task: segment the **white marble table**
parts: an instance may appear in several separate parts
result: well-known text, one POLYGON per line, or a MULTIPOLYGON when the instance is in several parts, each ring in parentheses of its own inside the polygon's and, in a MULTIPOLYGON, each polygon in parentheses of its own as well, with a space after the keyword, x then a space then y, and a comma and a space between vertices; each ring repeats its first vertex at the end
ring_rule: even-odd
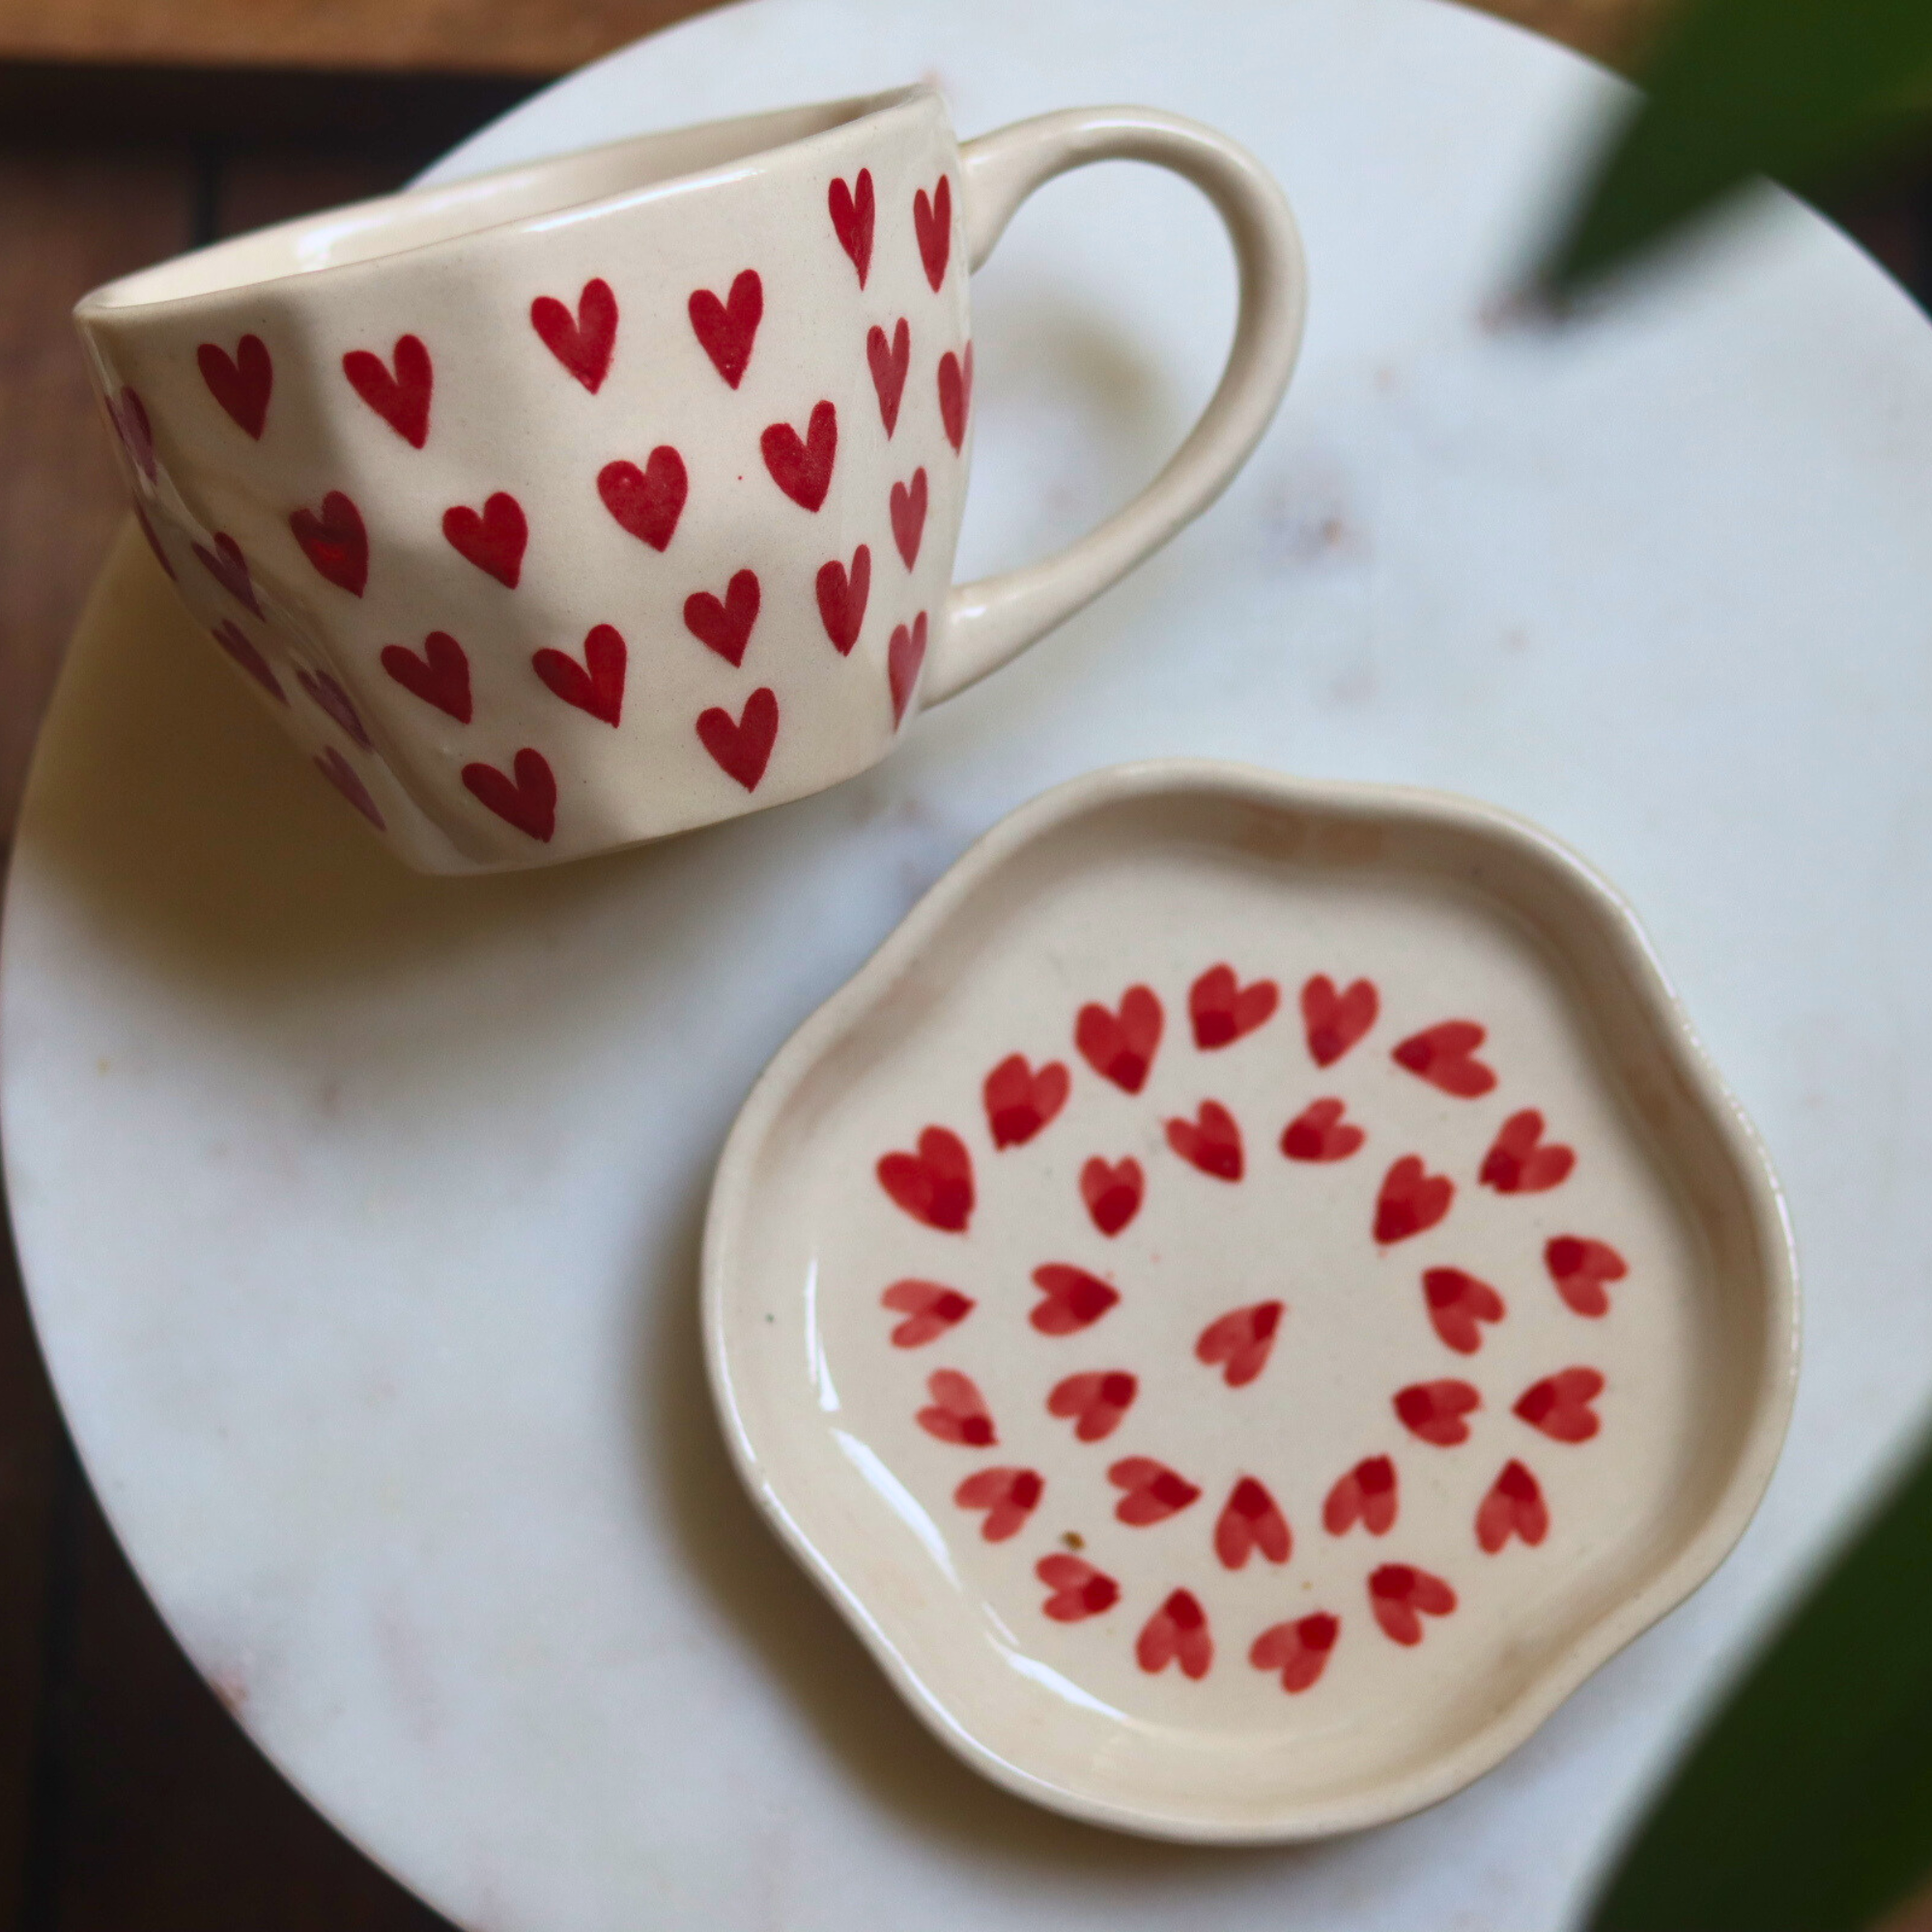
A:
MULTIPOLYGON (((1782 204, 1601 322, 1556 338, 1498 324, 1497 304, 1608 85, 1576 59, 1479 16, 1415 0, 1224 0, 1197 18, 1162 0, 760 0, 701 19, 581 75, 473 144, 463 164, 936 72, 966 132, 1065 102, 1142 98, 1222 125, 1262 153, 1297 202, 1316 281, 1306 362, 1281 420, 1236 489, 1155 564, 1018 667, 926 721, 888 769, 813 802, 646 852, 519 879, 428 883, 397 872, 270 734, 130 545, 109 566, 48 727, 14 857, 0 965, 0 1108, 22 1258, 53 1374, 95 1484, 161 1610, 267 1750, 341 1827, 456 1920, 494 1932, 654 1927, 1557 1927, 1718 1674, 1912 1432, 1932 1383, 1924 956, 1932 899, 1932 333, 1902 294, 1825 225, 1782 204), (1357 1839, 1293 1853, 1198 1853, 1071 1827, 984 1786, 927 1739, 760 1526, 727 1471, 701 1382, 694 1318, 695 1239, 710 1159, 755 1069, 972 836, 1019 800, 1094 764, 1165 751, 1231 754, 1307 773, 1411 781, 1480 793, 1550 824, 1627 888, 1788 1183, 1808 1273, 1808 1362, 1789 1451, 1757 1524, 1712 1585, 1592 1681, 1515 1759, 1436 1811, 1357 1839)), ((1212 381, 1232 299, 1212 218, 1176 183, 1119 169, 1069 180, 1030 206, 980 280, 981 451, 963 568, 984 567, 1078 527, 1152 468, 1212 381)))

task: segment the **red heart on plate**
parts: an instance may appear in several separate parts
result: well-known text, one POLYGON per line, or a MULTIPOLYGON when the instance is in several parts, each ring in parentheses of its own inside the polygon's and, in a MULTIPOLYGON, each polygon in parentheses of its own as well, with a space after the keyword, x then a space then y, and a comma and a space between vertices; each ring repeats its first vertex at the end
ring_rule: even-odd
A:
POLYGON ((1257 1479, 1244 1475, 1236 1481, 1218 1520, 1213 1538, 1216 1554, 1223 1565, 1232 1571, 1243 1568, 1251 1552, 1258 1548, 1268 1563, 1285 1564, 1292 1551, 1292 1540, 1289 1525, 1269 1492, 1257 1479))
POLYGON ((531 304, 530 318, 533 328, 560 364, 593 395, 600 389, 611 363, 619 314, 613 292, 606 281, 599 277, 588 280, 581 291, 575 316, 563 302, 550 296, 538 296, 531 304))
POLYGON ((1162 1033, 1163 1015, 1159 1001, 1150 987, 1136 983, 1122 994, 1118 1013, 1095 1002, 1083 1007, 1077 1018, 1074 1043, 1094 1070, 1129 1094, 1138 1094, 1146 1081, 1162 1033))
POLYGON ((1043 1477, 1032 1469, 1012 1467, 995 1467, 977 1472, 963 1480, 953 1492, 953 1500, 959 1507, 988 1511, 981 1527, 982 1539, 990 1543, 1008 1540, 1019 1531, 1037 1507, 1045 1488, 1043 1477))
POLYGON ((125 448, 140 472, 152 484, 157 476, 157 461, 151 421, 143 400, 132 387, 124 385, 117 400, 107 406, 110 420, 125 448))
POLYGON ((1300 1002, 1308 1049, 1317 1065, 1324 1068, 1339 1060, 1372 1028, 1378 1013, 1378 996, 1374 983, 1359 978, 1340 994, 1327 975, 1316 975, 1306 981, 1301 991, 1300 1002))
POLYGON ((330 717, 355 744, 365 750, 373 749, 368 733, 352 701, 339 683, 327 673, 298 668, 297 682, 314 703, 330 717))
POLYGON ((822 399, 811 409, 806 437, 802 439, 788 422, 772 423, 761 434, 760 446, 768 471, 783 493, 809 512, 817 512, 828 493, 836 459, 838 440, 837 412, 833 403, 822 399))
POLYGON ((539 752, 527 747, 519 750, 514 758, 514 779, 485 762, 466 764, 461 774, 463 782, 488 809, 539 842, 548 842, 554 836, 557 788, 552 768, 539 752))
POLYGON ((375 352, 355 349, 345 354, 341 361, 346 378, 361 399, 413 448, 424 448, 429 431, 434 367, 426 345, 413 333, 397 337, 392 352, 394 372, 375 352))
POLYGON ((1145 1177, 1138 1161, 1129 1156, 1112 1164, 1099 1156, 1093 1156, 1082 1167, 1080 1181, 1082 1196, 1094 1224, 1103 1236, 1111 1237, 1131 1222, 1144 1201, 1145 1177))
POLYGON ((780 714, 776 694, 769 688, 760 687, 749 696, 737 721, 724 707, 710 707, 696 720, 696 732, 715 763, 748 791, 754 791, 765 772, 778 733, 780 714))
POLYGON ((332 490, 324 497, 320 514, 300 506, 289 518, 291 531, 314 569, 326 580, 359 598, 364 592, 369 569, 369 548, 366 529, 355 502, 344 493, 332 490))
POLYGON ((1573 1149, 1557 1143, 1543 1143, 1544 1118, 1536 1109, 1524 1109, 1506 1119, 1483 1162, 1479 1179, 1502 1194, 1542 1192, 1560 1184, 1570 1174, 1577 1159, 1573 1149))
POLYGON ((1213 1099, 1201 1101, 1196 1120, 1171 1119, 1164 1124, 1170 1149, 1201 1172, 1229 1182, 1240 1181, 1244 1169, 1242 1147, 1238 1126, 1227 1110, 1213 1099))
POLYGON ((914 203, 915 227, 920 253, 929 286, 937 293, 944 278, 950 254, 952 212, 952 195, 949 178, 942 174, 930 200, 923 187, 916 192, 914 203))
POLYGON ((1103 1280, 1068 1264, 1047 1264, 1036 1269, 1031 1278, 1047 1298, 1033 1308, 1029 1320, 1039 1333, 1055 1336, 1070 1334, 1091 1325, 1120 1300, 1119 1291, 1103 1280))
POLYGON ((264 656, 234 620, 226 618, 210 633, 225 652, 263 689, 283 703, 287 703, 286 694, 264 656))
POLYGON ((1262 979, 1241 987, 1231 965, 1220 963, 1208 969, 1193 983, 1189 993, 1189 1010, 1197 1048, 1208 1050, 1224 1047, 1260 1027, 1272 1016, 1279 1003, 1279 988, 1274 980, 1262 979))
POLYGON ((730 388, 737 389, 748 367, 764 306, 761 279, 755 270, 748 269, 737 274, 724 302, 710 289, 696 290, 688 298, 688 312, 693 329, 715 368, 730 388))
POLYGON ((1468 1098, 1488 1094, 1498 1082, 1492 1069, 1472 1056, 1487 1037, 1484 1027, 1464 1020, 1447 1020, 1407 1037, 1392 1049, 1392 1056, 1402 1066, 1449 1094, 1468 1098))
POLYGON ((1471 1385, 1459 1379, 1447 1378, 1406 1386, 1393 1397, 1393 1406, 1401 1422, 1419 1438, 1437 1446, 1455 1446, 1467 1439, 1470 1430, 1463 1417, 1481 1406, 1481 1396, 1471 1385))
POLYGON ((976 1302, 956 1290, 938 1283, 909 1277, 892 1285, 881 1293, 881 1305, 907 1318, 893 1327, 890 1338, 895 1347, 908 1349, 922 1346, 952 1328, 974 1309, 976 1302))
POLYGON ((253 440, 259 440, 264 432, 273 379, 272 360, 263 339, 251 333, 241 336, 234 357, 213 343, 201 343, 196 350, 197 364, 206 385, 229 416, 253 440))
POLYGON ((1047 1411, 1057 1417, 1075 1420, 1075 1436, 1082 1441, 1096 1441, 1112 1434, 1135 1399, 1138 1388, 1137 1378, 1123 1370, 1076 1374, 1058 1382, 1047 1397, 1047 1411))
POLYGON ((848 655, 860 635, 868 599, 870 569, 870 549, 862 543, 855 551, 850 572, 836 559, 823 564, 816 575, 815 587, 818 607, 827 636, 840 656, 848 655))
POLYGON ((1513 1533, 1532 1548, 1544 1541, 1548 1525, 1548 1510, 1535 1477, 1520 1461, 1512 1460, 1505 1464, 1478 1509, 1474 1526, 1480 1548, 1492 1554, 1502 1549, 1513 1533))
POLYGON ((1271 1672, 1279 1670, 1284 1690, 1292 1694, 1310 1689, 1320 1678, 1340 1633, 1340 1619, 1326 1612, 1314 1612, 1293 1621, 1271 1626, 1257 1637, 1248 1654, 1253 1667, 1271 1672))
POLYGON ((910 629, 903 625, 895 628, 890 639, 888 654, 888 678, 895 729, 901 722, 916 687, 927 646, 927 616, 921 611, 910 629))
MULTIPOLYGON (((236 540, 226 532, 215 532, 213 539, 214 548, 212 552, 196 541, 192 546, 193 554, 204 569, 248 611, 258 617, 262 614, 253 587, 250 570, 244 555, 236 540)), ((297 512, 298 517, 306 517, 308 512, 297 512)))
POLYGON ((1119 1601, 1120 1587, 1113 1578, 1079 1557, 1055 1553, 1038 1560, 1035 1570, 1036 1577, 1054 1593, 1041 1605, 1044 1615, 1057 1622, 1074 1622, 1106 1612, 1119 1601))
POLYGON ((943 427, 949 441, 956 453, 962 452, 970 408, 973 381, 974 353, 972 343, 967 343, 960 358, 949 351, 942 355, 937 372, 937 388, 943 427))
POLYGON ((1162 1521, 1190 1506, 1202 1494, 1199 1488, 1158 1461, 1145 1457, 1128 1457, 1116 1462, 1107 1471, 1109 1482, 1125 1492, 1115 1507, 1117 1520, 1130 1526, 1147 1526, 1162 1521))
POLYGON ((684 624, 690 633, 734 668, 740 667, 760 610, 761 598, 759 580, 753 571, 747 568, 738 570, 729 580, 724 601, 709 591, 696 591, 687 598, 683 608, 684 624))
POLYGON ((490 495, 480 514, 467 505, 454 505, 444 511, 441 526, 445 540, 470 563, 513 590, 520 582, 521 568, 528 538, 528 525, 522 507, 514 496, 500 491, 490 495))
POLYGON ((889 1197, 910 1216, 936 1230, 958 1233, 965 1230, 976 1201, 970 1154, 959 1138, 944 1126, 930 1125, 922 1132, 916 1152, 895 1151, 881 1157, 876 1166, 877 1177, 889 1197))
POLYGON ((532 654, 531 666, 542 682, 560 699, 614 727, 620 723, 628 656, 627 645, 621 634, 611 624, 597 624, 585 635, 582 664, 557 649, 543 647, 532 654))
POLYGON ((472 698, 468 659, 459 641, 443 631, 428 633, 421 657, 400 643, 384 646, 380 660, 386 673, 404 688, 465 724, 472 720, 472 698))
POLYGON ((1241 1387, 1253 1381, 1262 1373, 1273 1347, 1285 1304, 1277 1299, 1232 1310, 1205 1326, 1196 1340, 1195 1352, 1197 1359, 1210 1367, 1224 1364, 1224 1380, 1229 1387, 1241 1387))
POLYGON ((688 474, 681 454, 671 445, 659 445, 651 451, 644 469, 626 460, 612 461, 600 470, 597 483, 600 497, 611 517, 625 531, 660 553, 666 551, 675 532, 688 494, 688 474))
POLYGON ((928 489, 925 469, 922 467, 916 469, 909 486, 895 482, 890 493, 890 513, 896 547, 908 571, 913 570, 919 554, 928 504, 928 489))
POLYGON ((1340 1098, 1326 1097, 1315 1100, 1285 1128, 1280 1144, 1282 1152, 1290 1159, 1307 1162, 1328 1162, 1347 1158, 1361 1148, 1367 1138, 1364 1129, 1343 1120, 1346 1105, 1340 1098))
POLYGON ((1377 1620, 1386 1634, 1398 1643, 1408 1647, 1420 1642, 1423 1634, 1420 1615, 1438 1617, 1451 1613, 1457 1606, 1456 1593, 1444 1579, 1407 1565, 1390 1564, 1379 1567, 1368 1579, 1371 1605, 1377 1620))
POLYGON ((1439 1223, 1448 1211, 1454 1197, 1454 1183, 1445 1176, 1428 1174, 1419 1156, 1409 1155, 1398 1159, 1387 1172, 1378 1195, 1373 1235, 1378 1243, 1387 1244, 1412 1236, 1439 1223))
POLYGON ((1181 1672, 1192 1681, 1204 1678, 1212 1664, 1213 1647, 1207 1615, 1196 1598, 1185 1589, 1175 1589, 1143 1626, 1136 1642, 1136 1657, 1142 1670, 1154 1675, 1163 1670, 1170 1662, 1178 1661, 1181 1672))
POLYGON ((828 189, 829 213, 838 242, 857 270, 859 287, 865 289, 872 250, 875 215, 874 183, 868 169, 860 169, 854 189, 841 178, 834 178, 828 189))
POLYGON ((386 831, 385 820, 359 776, 336 747, 328 746, 314 758, 315 766, 350 804, 380 831, 386 831))
POLYGON ((1614 1248, 1599 1240, 1573 1236, 1559 1236, 1548 1241, 1545 1250, 1546 1267, 1564 1301, 1577 1315, 1598 1319, 1608 1312, 1609 1299, 1602 1284, 1625 1278, 1628 1264, 1614 1248))
POLYGON ((1572 1367, 1536 1382, 1514 1404, 1514 1411, 1520 1418, 1555 1440, 1574 1443, 1588 1440, 1598 1433, 1602 1423, 1589 1406, 1603 1391, 1605 1379, 1598 1371, 1586 1367, 1572 1367))
POLYGON ((897 322, 894 336, 890 342, 883 328, 875 325, 869 330, 867 338, 867 361, 878 400, 882 423, 889 440, 895 432, 910 363, 909 323, 902 317, 897 322))
POLYGON ((1070 1092, 1070 1077, 1065 1064, 1051 1061, 1035 1072, 1024 1056, 1016 1053, 1000 1062, 985 1078, 981 1094, 995 1149, 1027 1144, 1057 1116, 1070 1092))
POLYGON ((1323 1504, 1323 1525, 1331 1535, 1345 1535, 1359 1520, 1371 1535, 1382 1536, 1393 1526, 1398 1515, 1398 1477, 1393 1462, 1386 1455, 1362 1460, 1333 1485, 1323 1504))
POLYGON ((1506 1312, 1504 1300, 1492 1286, 1457 1268, 1441 1267, 1426 1270, 1421 1281, 1431 1321, 1440 1338, 1450 1349, 1464 1354, 1474 1353, 1481 1346, 1480 1322, 1493 1323, 1502 1320, 1506 1312))
POLYGON ((945 1442, 977 1448, 994 1446, 998 1440, 994 1424, 980 1390, 970 1378, 956 1371, 941 1369, 930 1375, 927 1385, 932 1405, 918 1410, 916 1420, 928 1434, 945 1442))

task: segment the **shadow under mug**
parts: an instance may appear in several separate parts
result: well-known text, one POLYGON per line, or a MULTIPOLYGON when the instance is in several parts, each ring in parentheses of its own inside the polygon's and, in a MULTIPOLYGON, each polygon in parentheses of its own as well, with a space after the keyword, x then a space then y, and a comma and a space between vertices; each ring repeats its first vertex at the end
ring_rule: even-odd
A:
POLYGON ((1277 185, 1243 149, 1200 125, 1144 108, 1069 109, 958 145, 938 94, 925 87, 662 133, 313 216, 198 251, 96 291, 75 317, 153 552, 194 612, 321 771, 411 867, 440 873, 529 867, 644 840, 807 795, 882 758, 911 713, 964 689, 1075 611, 1173 535, 1226 487, 1273 417, 1299 349, 1306 281, 1294 220, 1277 185), (973 364, 967 284, 1026 195, 1062 171, 1111 157, 1155 162, 1201 186, 1226 224, 1239 269, 1238 325, 1221 384, 1180 449, 1143 493, 1088 535, 1044 561, 960 587, 951 582, 971 448, 973 364))

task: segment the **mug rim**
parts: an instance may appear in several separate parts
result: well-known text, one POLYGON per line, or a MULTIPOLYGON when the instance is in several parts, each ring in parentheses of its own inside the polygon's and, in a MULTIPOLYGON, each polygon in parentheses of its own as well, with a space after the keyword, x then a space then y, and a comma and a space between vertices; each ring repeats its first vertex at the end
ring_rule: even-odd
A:
POLYGON ((76 325, 86 327, 218 304, 323 278, 333 281, 405 261, 439 257, 481 241, 521 233, 531 235, 744 178, 751 162, 826 144, 865 123, 935 101, 949 120, 940 90, 923 80, 879 94, 808 103, 653 131, 487 171, 435 186, 408 187, 233 236, 116 278, 87 293, 72 309, 76 325), (503 196, 539 194, 544 182, 709 134, 722 139, 735 132, 745 140, 715 159, 614 189, 529 206, 392 247, 380 246, 331 259, 321 251, 330 241, 379 236, 400 220, 460 216, 467 206, 503 196), (209 270, 265 256, 272 258, 257 270, 206 280, 209 270), (756 138, 756 130, 803 122, 804 130, 779 140, 756 138), (304 242, 322 259, 302 260, 304 242), (169 284, 184 280, 191 284, 170 293, 169 284))

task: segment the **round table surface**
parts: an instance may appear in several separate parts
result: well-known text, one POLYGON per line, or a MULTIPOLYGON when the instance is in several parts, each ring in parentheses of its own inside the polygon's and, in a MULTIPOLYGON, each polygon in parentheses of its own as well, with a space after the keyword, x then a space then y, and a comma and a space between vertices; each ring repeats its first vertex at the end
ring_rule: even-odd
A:
MULTIPOLYGON (((443 166, 468 169, 632 131, 935 76, 966 134, 1067 103, 1142 99, 1226 128, 1278 173, 1305 227, 1314 295, 1304 364, 1278 423, 1229 496, 1147 568, 1013 668, 920 724, 888 766, 813 800, 632 854, 510 878, 430 882, 398 870, 278 741, 129 540, 107 564, 45 733, 13 865, 0 962, 0 1115, 21 1256, 45 1353, 90 1474, 131 1558, 187 1650, 270 1756, 342 1829, 456 1921, 496 1932, 625 1928, 1561 1926, 1723 1672, 1909 1437, 1932 1382, 1930 1092, 1918 1075, 1932 838, 1932 331, 1900 291, 1826 223, 1774 195, 1575 327, 1525 326, 1508 298, 1616 87, 1577 59, 1484 17, 1420 0, 1220 0, 1208 20, 1160 0, 753 0, 634 47, 534 99, 443 166), (712 1159, 757 1068, 976 835, 1048 783, 1114 760, 1164 753, 1236 756, 1299 773, 1441 785, 1507 805, 1568 838, 1626 889, 1788 1187, 1807 1276, 1807 1364, 1786 1457, 1754 1526, 1712 1584, 1603 1670, 1503 1767, 1435 1810, 1360 1837, 1292 1851, 1204 1851, 1116 1836, 1039 1812, 979 1780, 922 1731, 738 1492, 711 1414, 696 1334, 696 1242, 712 1159)), ((1211 386, 1232 315, 1232 277, 1213 217, 1185 186, 1151 171, 1110 167, 1057 184, 1025 209, 976 289, 980 424, 962 573, 1062 541, 1151 474, 1211 386)))

